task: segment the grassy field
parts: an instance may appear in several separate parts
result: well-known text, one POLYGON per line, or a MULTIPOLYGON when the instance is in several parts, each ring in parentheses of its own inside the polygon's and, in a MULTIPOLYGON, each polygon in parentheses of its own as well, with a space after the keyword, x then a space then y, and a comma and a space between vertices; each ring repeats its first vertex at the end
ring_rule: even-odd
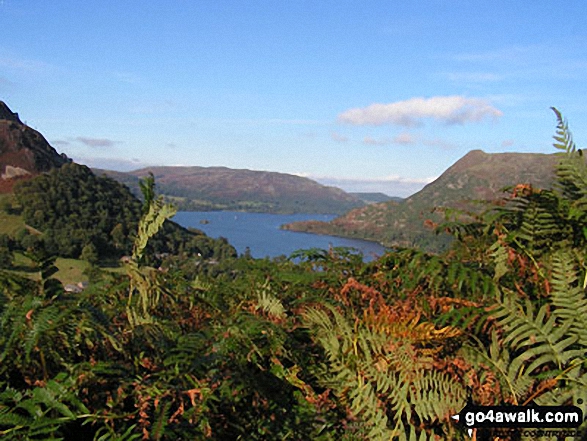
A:
MULTIPOLYGON (((64 284, 77 283, 83 281, 87 281, 88 277, 83 274, 83 271, 88 267, 88 263, 82 260, 65 258, 57 258, 55 262, 58 272, 53 276, 64 284)), ((14 252, 14 271, 21 275, 35 280, 39 280, 39 274, 35 269, 33 263, 30 259, 19 252, 14 252)))
POLYGON ((82 273, 89 265, 86 261, 76 259, 64 258, 57 258, 55 264, 59 271, 53 276, 65 284, 76 284, 76 283, 88 280, 88 277, 82 273))
MULTIPOLYGON (((77 259, 58 257, 54 263, 58 270, 53 277, 57 279, 63 284, 76 284, 80 282, 88 281, 88 276, 83 273, 89 266, 88 262, 77 259)), ((34 280, 39 280, 39 273, 35 270, 31 260, 19 252, 14 252, 14 269, 12 270, 18 274, 34 280)), ((110 262, 107 267, 101 267, 106 273, 117 274, 125 274, 125 269, 121 266, 114 266, 110 262)))

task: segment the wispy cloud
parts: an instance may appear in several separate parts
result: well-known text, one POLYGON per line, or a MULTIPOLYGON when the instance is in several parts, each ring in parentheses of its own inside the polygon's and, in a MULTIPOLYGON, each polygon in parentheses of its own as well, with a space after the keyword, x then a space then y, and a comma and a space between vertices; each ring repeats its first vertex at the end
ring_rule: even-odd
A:
POLYGON ((402 132, 393 138, 393 143, 403 145, 410 145, 414 144, 418 141, 417 140, 413 135, 408 132, 402 132))
POLYGON ((377 139, 370 136, 364 137, 363 142, 365 145, 382 146, 394 144, 405 145, 412 145, 417 143, 420 139, 408 132, 403 132, 391 138, 386 137, 377 139))
POLYGON ((103 138, 78 137, 75 140, 87 146, 92 147, 111 147, 121 142, 103 138))
POLYGON ((455 144, 439 138, 428 139, 418 135, 415 135, 409 132, 403 132, 392 138, 383 138, 377 139, 367 136, 363 139, 363 143, 367 145, 382 146, 395 144, 398 145, 418 145, 416 144, 432 147, 439 147, 445 150, 450 150, 459 147, 455 144))
POLYGON ((510 139, 505 139, 507 140, 502 141, 501 145, 502 147, 503 148, 510 147, 514 145, 514 140, 510 139))
POLYGON ((67 146, 71 145, 71 142, 64 140, 52 140, 50 143, 51 145, 56 146, 67 146))
POLYGON ((430 98, 423 98, 419 97, 387 104, 376 103, 364 108, 349 109, 338 116, 340 122, 356 125, 370 125, 377 126, 389 124, 407 127, 413 127, 422 125, 425 119, 433 119, 448 124, 463 124, 471 122, 478 122, 486 118, 497 118, 502 116, 502 112, 483 99, 477 98, 468 98, 461 96, 439 96, 430 98))
POLYGON ((349 141, 348 137, 341 135, 335 132, 332 132, 331 134, 331 138, 335 141, 341 143, 345 143, 349 141))
POLYGON ((365 136, 363 140, 363 143, 367 145, 379 146, 388 145, 390 142, 390 140, 386 138, 382 139, 376 139, 369 136, 365 136))

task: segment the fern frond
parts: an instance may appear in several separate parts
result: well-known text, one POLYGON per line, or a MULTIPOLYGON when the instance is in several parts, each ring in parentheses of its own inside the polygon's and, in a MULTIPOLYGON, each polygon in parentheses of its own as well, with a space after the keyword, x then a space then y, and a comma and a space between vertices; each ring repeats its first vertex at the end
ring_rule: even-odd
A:
MULTIPOLYGON (((127 313, 129 324, 133 327, 140 325, 152 325, 154 321, 151 315, 151 311, 159 302, 159 297, 163 288, 158 284, 156 272, 149 268, 143 268, 140 263, 149 239, 155 235, 161 228, 166 220, 170 218, 176 213, 176 209, 170 204, 163 204, 163 199, 160 197, 156 199, 149 199, 148 209, 139 222, 137 236, 133 245, 132 260, 125 265, 130 281, 129 294, 127 306, 127 313), (133 302, 133 295, 135 291, 139 294, 138 307, 133 302)), ((145 189, 149 191, 153 190, 154 184, 148 178, 145 189)), ((146 201, 149 195, 145 194, 146 201)))
POLYGON ((261 310, 273 317, 277 319, 284 319, 286 316, 284 307, 281 301, 271 293, 270 287, 268 282, 265 282, 257 291, 257 304, 256 308, 261 310))
POLYGON ((36 387, 31 391, 23 393, 7 387, 0 394, 0 435, 14 439, 60 439, 55 437, 59 435, 64 424, 79 419, 86 419, 90 416, 88 410, 70 389, 74 381, 61 373, 53 379, 49 380, 44 387, 36 387))
POLYGON ((163 204, 162 198, 158 198, 152 201, 146 214, 142 217, 138 227, 138 233, 134 243, 132 256, 133 260, 138 261, 143 257, 144 250, 149 239, 157 233, 161 228, 166 220, 172 217, 176 213, 176 209, 170 204, 163 204))
POLYGON ((565 197, 569 199, 572 203, 571 216, 576 219, 584 219, 587 212, 587 170, 582 150, 576 148, 566 121, 558 110, 554 108, 553 109, 557 118, 557 131, 556 131, 554 147, 560 150, 564 150, 566 154, 562 158, 557 168, 557 180, 555 186, 561 193, 565 197))
POLYGON ((553 144, 555 148, 565 151, 567 154, 576 152, 575 144, 574 144, 570 130, 569 130, 567 121, 564 118, 559 110, 554 107, 551 107, 556 116, 557 120, 557 128, 556 133, 553 137, 556 142, 553 144))
POLYGON ((570 324, 570 329, 571 333, 577 336, 577 341, 587 352, 587 296, 578 281, 579 277, 576 267, 573 262, 573 257, 568 253, 560 252, 553 255, 552 262, 552 269, 551 284, 552 290, 550 294, 554 308, 553 315, 570 324))
MULTIPOLYGON (((374 326, 370 323, 357 322, 353 325, 334 308, 325 305, 324 309, 307 310, 304 314, 304 322, 310 327, 312 335, 325 351, 328 362, 323 371, 322 380, 325 386, 333 389, 341 401, 347 404, 352 414, 360 418, 368 429, 368 439, 406 439, 417 435, 422 439, 428 439, 428 434, 424 428, 413 434, 411 428, 415 423, 429 425, 445 421, 448 415, 463 406, 465 398, 464 388, 446 375, 435 371, 432 358, 425 354, 425 350, 418 349, 400 335, 387 327, 374 326)), ((417 320, 402 324, 405 330, 410 326, 413 330, 410 334, 425 336, 424 340, 443 339, 448 330, 438 331, 430 324, 418 324, 417 320)))
POLYGON ((62 326, 63 320, 68 314, 69 311, 61 310, 55 304, 47 307, 37 310, 37 314, 32 314, 32 325, 24 336, 24 349, 27 359, 29 358, 32 351, 39 342, 41 338, 49 336, 51 331, 62 326))
POLYGON ((506 336, 503 343, 508 344, 512 351, 522 351, 511 363, 510 369, 515 373, 524 365, 529 375, 541 366, 551 363, 554 368, 561 369, 570 360, 579 354, 572 344, 576 342, 576 337, 569 337, 567 333, 572 323, 567 321, 561 324, 553 314, 548 314, 548 305, 543 305, 534 315, 534 308, 531 302, 527 300, 525 308, 520 307, 514 300, 501 304, 499 309, 493 312, 499 323, 506 331, 506 336))

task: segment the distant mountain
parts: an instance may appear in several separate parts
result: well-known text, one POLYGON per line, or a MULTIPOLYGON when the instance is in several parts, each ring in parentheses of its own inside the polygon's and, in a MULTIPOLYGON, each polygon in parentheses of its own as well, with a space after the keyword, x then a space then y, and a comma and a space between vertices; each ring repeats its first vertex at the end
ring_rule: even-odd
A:
POLYGON ((379 192, 352 192, 348 194, 350 194, 359 198, 359 199, 367 204, 386 202, 391 200, 396 201, 400 201, 404 198, 389 196, 383 193, 379 192))
POLYGON ((152 171, 156 181, 158 192, 176 204, 180 210, 188 211, 219 210, 237 210, 257 212, 286 213, 318 213, 341 214, 365 204, 357 197, 349 194, 338 188, 325 186, 307 178, 282 173, 234 169, 223 167, 151 167, 129 172, 118 172, 98 169, 94 169, 95 174, 104 174, 125 184, 135 193, 139 193, 138 181, 152 171))
POLYGON ((551 188, 559 156, 543 154, 511 153, 488 154, 480 150, 475 150, 468 153, 449 168, 437 179, 412 196, 402 201, 391 201, 370 205, 354 210, 329 222, 300 222, 287 225, 285 229, 323 234, 331 234, 377 241, 387 246, 393 247, 414 246, 431 250, 438 250, 446 246, 450 238, 434 235, 431 228, 425 226, 425 221, 439 222, 443 219, 440 213, 433 212, 435 207, 472 208, 471 200, 493 200, 504 196, 501 190, 505 187, 521 183, 529 183, 538 188, 551 188))
POLYGON ((14 183, 18 180, 32 177, 72 161, 64 155, 60 155, 46 140, 40 133, 21 122, 17 113, 12 112, 4 102, 0 101, 0 193, 11 192, 14 183))

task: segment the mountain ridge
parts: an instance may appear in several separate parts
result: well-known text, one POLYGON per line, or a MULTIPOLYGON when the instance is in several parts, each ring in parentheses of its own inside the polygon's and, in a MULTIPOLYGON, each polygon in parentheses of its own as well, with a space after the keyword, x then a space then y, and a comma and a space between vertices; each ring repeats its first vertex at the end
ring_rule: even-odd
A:
POLYGON ((101 169, 93 169, 97 174, 102 173, 125 184, 138 195, 138 180, 152 172, 160 193, 178 206, 180 210, 189 211, 224 210, 268 212, 279 213, 312 213, 341 214, 365 204, 357 196, 351 195, 336 187, 329 187, 303 177, 279 172, 244 169, 236 169, 220 166, 211 167, 193 166, 154 166, 127 172, 119 172, 101 169))

